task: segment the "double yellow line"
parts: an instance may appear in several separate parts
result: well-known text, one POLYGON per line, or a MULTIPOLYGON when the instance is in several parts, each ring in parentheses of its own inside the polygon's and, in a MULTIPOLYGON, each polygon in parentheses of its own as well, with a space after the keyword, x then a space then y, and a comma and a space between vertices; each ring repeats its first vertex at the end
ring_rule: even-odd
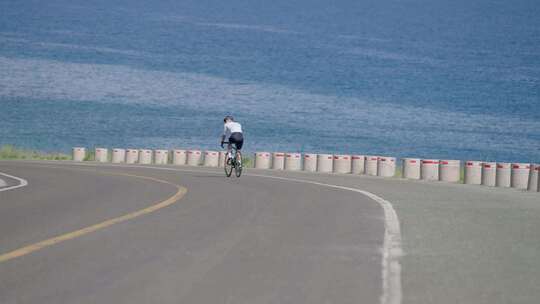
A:
MULTIPOLYGON (((180 200, 187 192, 187 188, 166 181, 150 177, 129 174, 119 173, 105 173, 107 174, 125 176, 139 178, 149 180, 160 183, 171 185, 177 188, 177 191, 174 195, 163 201, 157 202, 146 208, 118 217, 87 227, 38 242, 0 255, 0 263, 26 255, 53 245, 85 235, 108 227, 116 224, 130 220, 143 215, 148 214, 173 204, 180 200)), ((77 169, 83 171, 91 171, 93 170, 77 169)))

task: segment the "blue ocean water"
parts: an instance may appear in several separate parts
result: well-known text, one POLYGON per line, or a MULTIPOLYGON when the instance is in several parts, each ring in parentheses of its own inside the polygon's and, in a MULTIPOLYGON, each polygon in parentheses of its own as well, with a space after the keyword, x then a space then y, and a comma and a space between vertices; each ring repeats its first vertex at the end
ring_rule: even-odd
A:
POLYGON ((267 150, 378 154, 418 157, 540 162, 540 3, 536 0, 499 1, 495 0, 457 1, 429 0, 273 0, 104 1, 56 0, 49 1, 1 0, 0 5, 0 143, 51 151, 69 151, 72 146, 141 147, 153 148, 194 147, 216 150, 223 115, 231 113, 245 126, 247 151, 267 150))

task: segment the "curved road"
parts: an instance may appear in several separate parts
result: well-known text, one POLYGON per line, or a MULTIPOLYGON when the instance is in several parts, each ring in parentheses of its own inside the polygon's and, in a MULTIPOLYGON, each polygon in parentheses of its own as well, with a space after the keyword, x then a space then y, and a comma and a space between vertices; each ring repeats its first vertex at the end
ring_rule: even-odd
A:
MULTIPOLYGON (((515 190, 337 175, 324 175, 251 170, 240 179, 224 177, 221 170, 189 167, 169 167, 119 166, 62 162, 24 162, 0 161, 0 172, 27 180, 28 186, 0 192, 0 303, 402 303, 535 303, 540 295, 540 266, 537 255, 540 250, 540 195, 515 190), (397 210, 401 226, 392 227, 398 220, 392 206, 397 210), (401 258, 401 236, 405 252, 401 258)), ((18 182, 3 178, 10 186, 18 182)))

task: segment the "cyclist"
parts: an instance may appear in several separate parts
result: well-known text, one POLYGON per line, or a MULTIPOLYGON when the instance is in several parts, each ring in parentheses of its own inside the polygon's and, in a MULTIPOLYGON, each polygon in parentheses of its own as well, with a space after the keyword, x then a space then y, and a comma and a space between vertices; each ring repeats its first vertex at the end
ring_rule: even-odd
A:
POLYGON ((232 116, 227 115, 224 119, 224 129, 223 134, 221 140, 221 147, 224 148, 224 142, 228 140, 227 154, 230 158, 231 148, 232 144, 235 144, 238 154, 239 159, 241 155, 240 151, 244 143, 242 127, 240 123, 236 122, 232 116))

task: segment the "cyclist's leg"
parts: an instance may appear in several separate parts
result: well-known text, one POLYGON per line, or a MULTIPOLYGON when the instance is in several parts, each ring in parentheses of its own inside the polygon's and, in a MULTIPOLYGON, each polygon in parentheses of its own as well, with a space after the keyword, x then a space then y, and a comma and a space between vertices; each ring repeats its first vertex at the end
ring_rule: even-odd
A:
POLYGON ((227 157, 228 157, 233 154, 231 154, 232 146, 232 144, 229 139, 229 143, 227 145, 227 157))
POLYGON ((240 150, 239 150, 237 145, 235 145, 236 147, 236 159, 237 163, 241 165, 242 163, 242 155, 240 150))
POLYGON ((235 142, 236 153, 235 157, 238 164, 242 165, 242 154, 240 148, 241 150, 242 145, 237 142, 236 144, 235 142))

